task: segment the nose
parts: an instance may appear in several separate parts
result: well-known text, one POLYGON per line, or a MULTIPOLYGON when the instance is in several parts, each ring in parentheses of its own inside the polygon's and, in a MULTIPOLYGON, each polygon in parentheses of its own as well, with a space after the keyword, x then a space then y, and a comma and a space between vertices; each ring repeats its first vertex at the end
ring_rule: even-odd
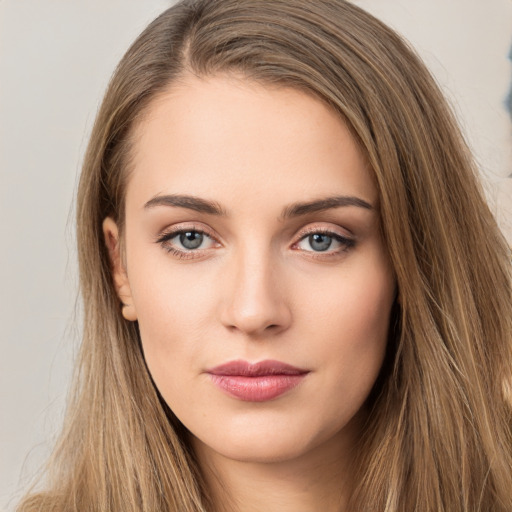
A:
POLYGON ((224 326, 230 330, 237 331, 249 336, 258 337, 279 333, 289 328, 292 318, 290 305, 287 299, 287 290, 279 273, 279 266, 268 256, 262 255, 262 251, 246 251, 235 258, 235 263, 230 265, 223 278, 224 300, 221 306, 220 318, 224 326))

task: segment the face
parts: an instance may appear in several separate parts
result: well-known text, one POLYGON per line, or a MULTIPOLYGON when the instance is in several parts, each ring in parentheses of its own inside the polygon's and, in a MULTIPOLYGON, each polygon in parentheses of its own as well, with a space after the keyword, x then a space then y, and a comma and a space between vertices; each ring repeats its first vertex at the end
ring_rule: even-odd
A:
POLYGON ((289 460, 331 443, 354 442, 354 423, 375 381, 383 361, 395 283, 379 229, 378 194, 365 159, 343 121, 320 101, 294 89, 268 87, 221 76, 200 80, 193 77, 154 100, 134 134, 133 170, 129 177, 126 194, 126 221, 123 233, 123 257, 119 257, 116 223, 106 218, 103 229, 114 261, 116 283, 127 320, 138 320, 147 366, 163 398, 191 433, 195 447, 236 460, 289 460))

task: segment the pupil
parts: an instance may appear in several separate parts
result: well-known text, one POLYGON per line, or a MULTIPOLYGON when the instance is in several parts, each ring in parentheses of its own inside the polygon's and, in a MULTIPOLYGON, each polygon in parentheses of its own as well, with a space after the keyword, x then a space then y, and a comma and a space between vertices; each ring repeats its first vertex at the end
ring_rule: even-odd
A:
POLYGON ((332 242, 332 237, 327 235, 319 234, 309 235, 309 241, 312 248, 316 251, 326 251, 330 246, 332 242))
POLYGON ((195 231, 183 233, 180 236, 180 242, 185 248, 190 249, 195 249, 199 247, 202 243, 203 239, 203 234, 195 231))

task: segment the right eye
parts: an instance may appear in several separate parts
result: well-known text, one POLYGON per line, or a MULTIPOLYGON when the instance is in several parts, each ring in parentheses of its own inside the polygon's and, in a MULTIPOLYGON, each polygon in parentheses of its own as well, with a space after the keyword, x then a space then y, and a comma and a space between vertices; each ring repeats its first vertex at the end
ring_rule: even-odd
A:
POLYGON ((157 240, 165 250, 174 255, 181 258, 191 258, 195 256, 195 253, 200 253, 204 250, 210 249, 219 244, 214 239, 203 230, 192 228, 183 229, 182 227, 174 230, 167 231, 160 236, 157 240))

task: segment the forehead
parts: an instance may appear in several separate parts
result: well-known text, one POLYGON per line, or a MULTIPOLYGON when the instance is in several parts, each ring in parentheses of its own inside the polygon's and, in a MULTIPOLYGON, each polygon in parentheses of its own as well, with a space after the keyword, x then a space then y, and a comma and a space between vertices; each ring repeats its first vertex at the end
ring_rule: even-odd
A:
POLYGON ((127 201, 136 200, 141 205, 156 194, 167 193, 187 193, 213 198, 220 201, 242 194, 249 199, 257 195, 284 202, 335 194, 356 195, 373 204, 377 203, 377 193, 372 174, 358 145, 339 114, 311 95, 295 89, 282 87, 270 87, 230 76, 217 76, 202 79, 190 77, 169 89, 152 101, 144 117, 135 128, 132 152, 132 171, 128 181, 127 201))

